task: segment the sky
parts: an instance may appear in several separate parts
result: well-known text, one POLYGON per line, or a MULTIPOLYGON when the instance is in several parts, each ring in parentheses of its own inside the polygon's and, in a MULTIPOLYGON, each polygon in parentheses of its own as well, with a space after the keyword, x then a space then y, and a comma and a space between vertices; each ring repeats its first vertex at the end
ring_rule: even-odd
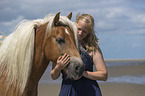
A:
POLYGON ((61 15, 66 16, 71 12, 73 13, 72 17, 72 21, 76 22, 75 21, 76 17, 78 13, 86 13, 90 14, 94 17, 95 21, 95 30, 96 34, 99 39, 100 45, 99 45, 102 51, 105 60, 106 59, 145 59, 145 6, 145 0, 0 0, 0 32, 4 32, 8 36, 19 22, 25 19, 32 20, 36 19, 43 18, 50 13, 52 13, 56 14, 57 12, 61 12, 61 15))

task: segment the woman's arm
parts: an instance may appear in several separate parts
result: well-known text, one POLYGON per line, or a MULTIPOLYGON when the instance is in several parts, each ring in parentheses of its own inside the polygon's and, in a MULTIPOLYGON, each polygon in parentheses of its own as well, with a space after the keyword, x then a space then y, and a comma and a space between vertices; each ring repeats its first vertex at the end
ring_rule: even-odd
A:
POLYGON ((55 67, 55 64, 52 65, 51 76, 53 80, 57 79, 60 75, 61 70, 63 70, 64 69, 66 65, 68 65, 70 61, 68 60, 70 60, 69 55, 65 54, 62 56, 61 56, 57 59, 57 63, 55 67))
POLYGON ((53 80, 57 79, 60 75, 60 73, 61 71, 57 65, 55 67, 55 64, 53 62, 51 73, 51 77, 53 80))
POLYGON ((107 69, 105 64, 104 61, 101 50, 100 49, 100 48, 94 52, 93 58, 93 62, 95 66, 96 70, 97 71, 92 72, 88 71, 85 71, 83 74, 84 77, 94 80, 97 80, 106 81, 108 77, 107 69))

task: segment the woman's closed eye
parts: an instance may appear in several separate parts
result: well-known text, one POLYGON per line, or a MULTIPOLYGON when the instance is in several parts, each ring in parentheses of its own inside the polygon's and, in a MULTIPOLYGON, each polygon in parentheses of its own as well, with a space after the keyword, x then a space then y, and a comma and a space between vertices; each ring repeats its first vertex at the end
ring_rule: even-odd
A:
POLYGON ((83 29, 79 28, 77 29, 80 31, 83 29))

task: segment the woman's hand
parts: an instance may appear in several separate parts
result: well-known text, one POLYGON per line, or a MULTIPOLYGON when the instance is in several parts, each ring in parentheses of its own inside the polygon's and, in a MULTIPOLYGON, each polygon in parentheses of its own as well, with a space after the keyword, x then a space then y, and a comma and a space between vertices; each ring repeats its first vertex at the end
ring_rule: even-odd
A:
POLYGON ((69 63, 70 61, 70 56, 65 53, 62 57, 61 55, 57 60, 56 68, 60 70, 64 69, 69 63))
POLYGON ((61 70, 62 70, 69 64, 70 60, 70 56, 65 53, 62 57, 61 55, 57 60, 57 62, 56 67, 53 63, 51 74, 51 76, 53 80, 57 79, 60 75, 61 70))
POLYGON ((84 71, 83 74, 84 77, 88 78, 88 71, 84 71))

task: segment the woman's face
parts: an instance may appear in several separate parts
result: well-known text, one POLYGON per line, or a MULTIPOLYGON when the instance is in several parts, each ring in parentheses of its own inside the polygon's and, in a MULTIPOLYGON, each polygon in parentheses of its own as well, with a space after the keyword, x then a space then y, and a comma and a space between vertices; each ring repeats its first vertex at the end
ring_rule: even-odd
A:
POLYGON ((77 24, 78 31, 79 39, 82 40, 89 34, 89 31, 88 24, 82 20, 79 20, 77 24))

